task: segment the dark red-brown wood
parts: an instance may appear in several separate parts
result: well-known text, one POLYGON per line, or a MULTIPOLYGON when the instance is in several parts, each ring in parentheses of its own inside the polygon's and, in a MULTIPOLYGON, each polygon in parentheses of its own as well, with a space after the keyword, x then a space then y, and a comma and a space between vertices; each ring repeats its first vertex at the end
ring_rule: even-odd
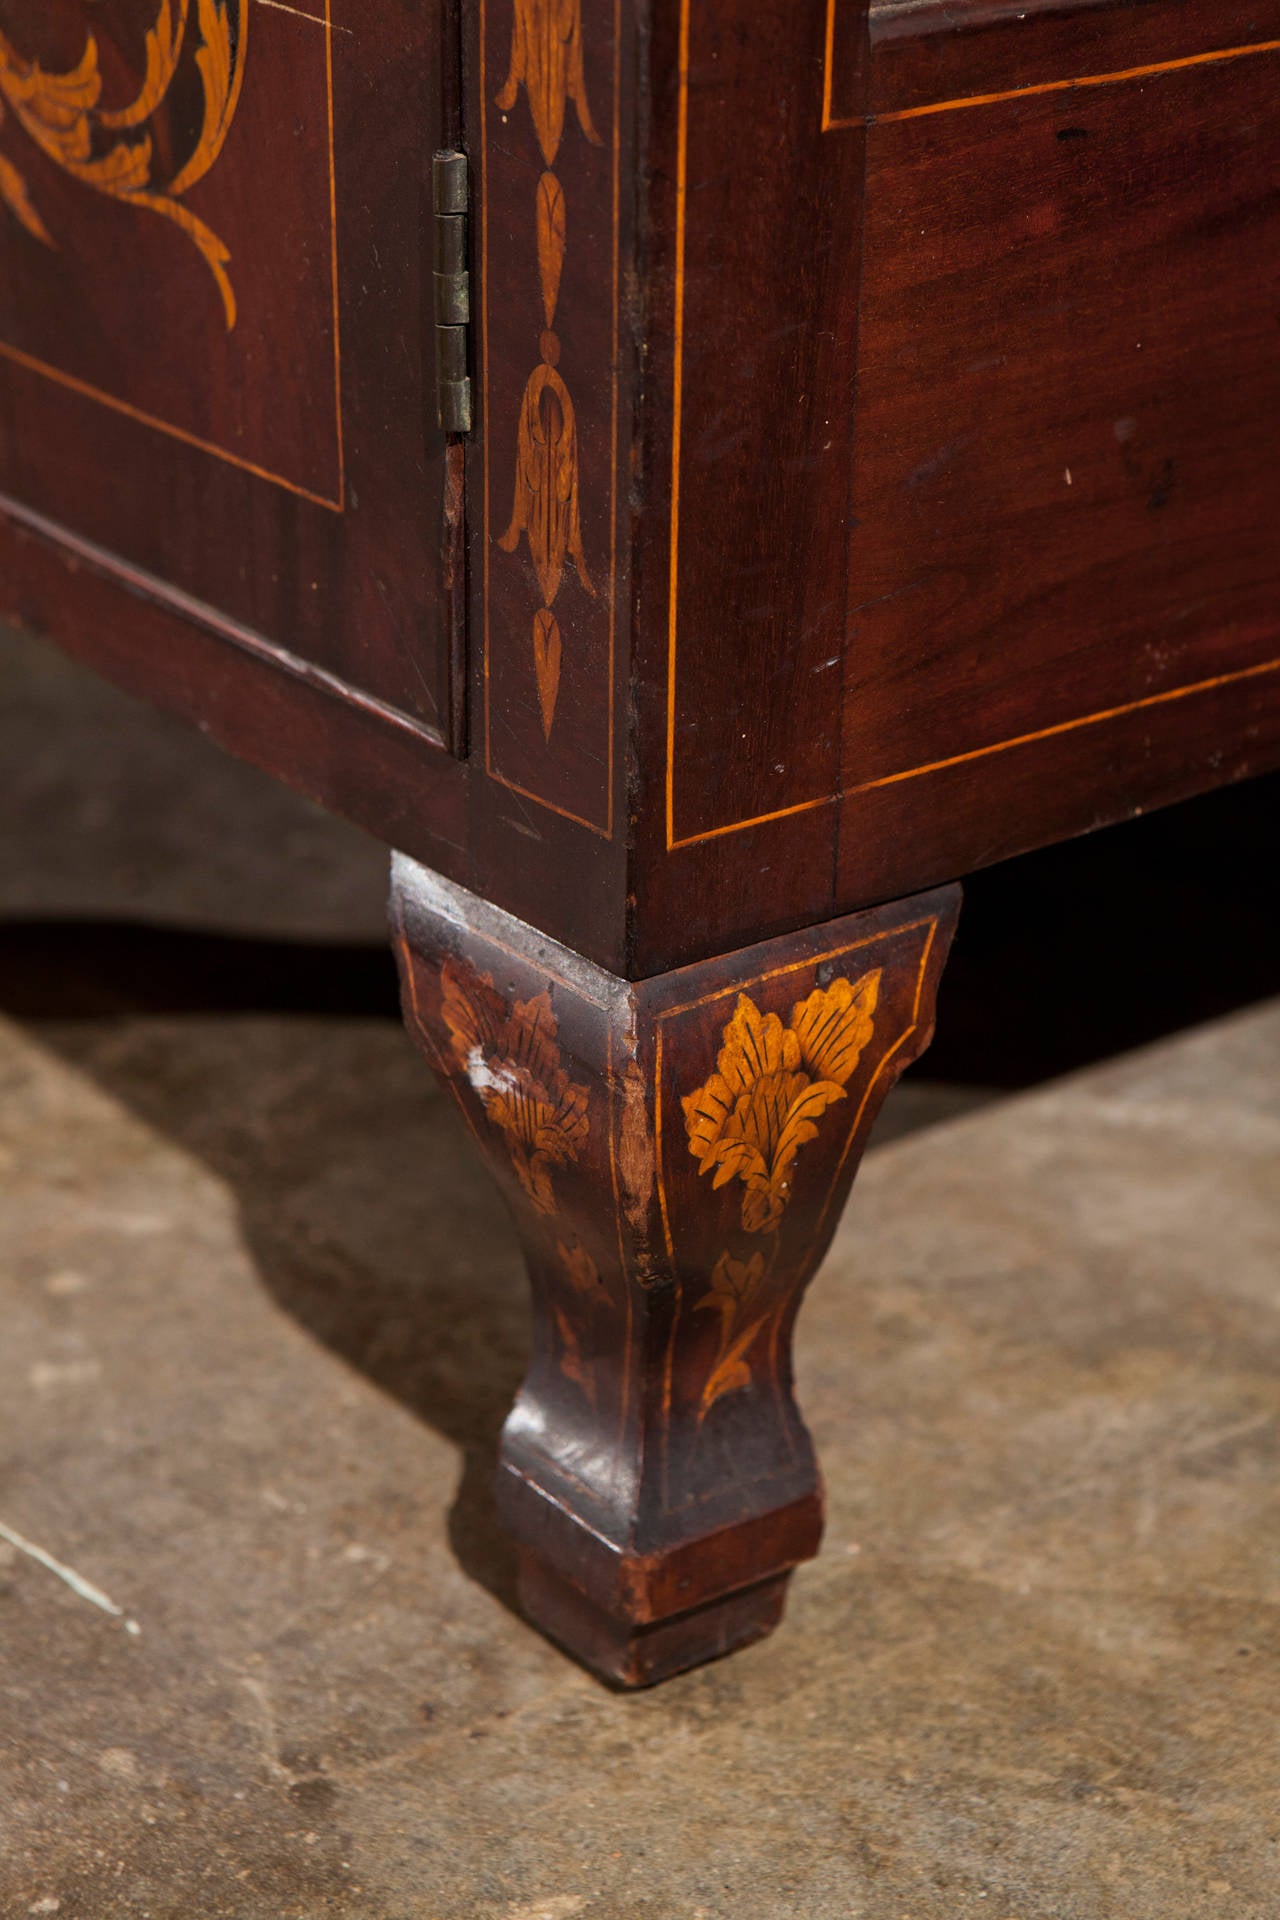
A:
POLYGON ((1190 9, 1157 0, 1061 5, 817 6, 788 14, 783 46, 736 0, 659 9, 653 54, 651 319, 658 383, 645 412, 645 471, 676 482, 643 524, 636 667, 641 696, 633 964, 638 972, 707 950, 723 927, 754 931, 906 890, 1274 763, 1280 748, 1280 502, 1267 450, 1280 402, 1273 318, 1280 285, 1280 5, 1190 9), (823 364, 793 354, 797 386, 752 376, 790 324, 809 342, 857 340, 823 364), (788 196, 752 191, 735 160, 786 127, 788 196), (723 299, 725 250, 751 248, 745 307, 723 299), (846 528, 844 580, 829 571, 827 540, 846 528), (725 241, 723 208, 738 178, 742 218, 725 241), (842 443, 853 450, 839 482, 824 464, 842 443), (758 433, 742 463, 734 436, 758 433))
POLYGON ((1280 763, 1280 334, 1280 0, 394 0, 162 6, 161 0, 0 0, 0 608, 411 855, 396 874, 409 1021, 458 1098, 515 1208, 534 1277, 536 1356, 504 1442, 503 1507, 522 1544, 528 1610, 597 1669, 633 1684, 766 1632, 819 1528, 815 1463, 789 1390, 789 1329, 886 1085, 924 1043, 955 897, 921 893, 983 864, 1280 763), (746 1183, 743 1144, 696 1153, 684 1099, 710 1087, 744 992, 781 1050, 801 1048, 795 1011, 879 967, 872 1027, 780 1185, 746 1183), (431 153, 444 145, 469 156, 474 432, 446 442, 433 409, 431 153), (521 1132, 547 1094, 546 1140, 521 1132))
POLYGON ((825 1251, 884 1095, 931 1037, 935 990, 953 930, 959 893, 949 888, 634 984, 605 973, 482 902, 402 859, 394 867, 393 908, 408 1024, 458 1105, 511 1206, 528 1260, 534 1303, 534 1357, 503 1438, 498 1505, 524 1551, 523 1596, 530 1615, 599 1672, 626 1685, 649 1683, 768 1630, 780 1616, 785 1573, 818 1548, 822 1501, 812 1445, 792 1395, 790 1337, 803 1292, 825 1251))
MULTIPOLYGON (((953 1, 946 6, 859 0, 576 0, 558 62, 527 57, 547 0, 440 0, 368 12, 345 0, 303 0, 302 16, 254 5, 238 102, 217 161, 179 200, 228 246, 235 328, 201 252, 172 220, 91 188, 42 149, 6 95, 0 240, 0 608, 212 728, 225 743, 616 972, 634 977, 958 875, 979 864, 1277 763, 1279 503, 1269 456, 1280 406, 1277 354, 1280 0, 953 1), (471 157, 476 432, 447 451, 431 409, 429 154, 444 140, 471 157), (50 245, 14 199, 15 168, 50 245)), ((104 110, 137 89, 157 0, 60 0, 40 12, 0 0, 8 58, 67 71, 95 32, 104 110)), ((193 8, 173 84, 147 122, 157 181, 172 180, 203 124, 193 8)), ((94 122, 94 155, 126 136, 94 122)))
MULTIPOLYGON (((0 491, 387 704, 443 739, 448 727, 448 666, 440 616, 443 443, 434 426, 429 341, 418 319, 430 299, 430 132, 441 121, 441 35, 437 8, 351 9, 340 0, 304 0, 289 10, 227 0, 223 10, 242 86, 232 96, 224 145, 208 171, 168 204, 205 225, 225 249, 231 315, 200 252, 174 218, 134 197, 97 191, 43 150, 1 89, 0 155, 20 175, 46 238, 37 237, 0 200, 0 378, 3 394, 0 491)), ((2 0, 0 68, 30 86, 29 65, 80 76, 91 159, 133 155, 155 200, 199 143, 204 116, 197 9, 192 5, 174 78, 153 113, 122 127, 108 120, 139 99, 158 1, 2 0)))

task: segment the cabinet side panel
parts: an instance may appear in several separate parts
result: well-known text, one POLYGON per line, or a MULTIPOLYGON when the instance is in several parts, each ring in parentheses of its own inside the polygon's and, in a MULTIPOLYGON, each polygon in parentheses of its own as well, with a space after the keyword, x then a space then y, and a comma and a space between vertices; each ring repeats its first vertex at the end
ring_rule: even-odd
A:
POLYGON ((643 974, 736 939, 910 892, 1002 857, 1272 766, 1280 756, 1280 504, 1271 453, 1280 412, 1280 121, 1280 4, 1273 0, 1192 9, 1170 0, 934 0, 873 6, 828 0, 825 45, 792 72, 781 49, 748 91, 797 145, 792 180, 806 330, 790 347, 799 393, 857 305, 850 376, 808 422, 774 503, 787 549, 735 541, 735 517, 778 476, 771 384, 732 383, 754 341, 773 342, 796 281, 789 250, 769 253, 770 221, 750 222, 741 181, 762 168, 722 97, 778 27, 774 8, 742 18, 726 3, 655 22, 651 324, 640 616, 642 804, 638 810, 634 969, 643 974), (862 250, 844 255, 852 187, 838 141, 867 142, 862 250), (849 530, 838 618, 818 629, 787 612, 827 604, 830 532, 849 530), (823 478, 831 444, 843 447, 853 485, 847 506, 823 478), (809 697, 831 659, 841 681, 839 712, 809 697), (726 475, 715 512, 689 506, 726 475), (709 255, 694 246, 700 221, 718 235, 709 255), (658 710, 669 722, 668 754, 660 754, 658 710), (666 357, 669 315, 683 350, 666 357))
MULTIPOLYGON (((1090 754, 1092 732, 1122 712, 1153 709, 1215 682, 1258 675, 1280 656, 1280 503, 1272 460, 1280 400, 1280 126, 1274 110, 1280 52, 1064 94, 1039 92, 877 127, 871 132, 843 765, 844 793, 926 779, 941 764, 970 758, 980 765, 978 808, 999 806, 1006 750, 1036 738, 1047 782, 1066 760, 1090 754)), ((1082 827, 1114 808, 1108 778, 1099 777, 1082 827)))
MULTIPOLYGON (((662 400, 647 478, 653 519, 646 619, 661 636, 667 726, 664 822, 667 845, 676 848, 823 802, 833 793, 838 771, 839 681, 845 619, 849 460, 856 346, 865 130, 824 131, 828 19, 822 7, 764 8, 741 0, 681 1, 674 71, 664 78, 660 112, 675 141, 656 188, 663 241, 653 284, 653 329, 662 400)), ((846 86, 857 90, 863 10, 855 5, 839 49, 846 86)))

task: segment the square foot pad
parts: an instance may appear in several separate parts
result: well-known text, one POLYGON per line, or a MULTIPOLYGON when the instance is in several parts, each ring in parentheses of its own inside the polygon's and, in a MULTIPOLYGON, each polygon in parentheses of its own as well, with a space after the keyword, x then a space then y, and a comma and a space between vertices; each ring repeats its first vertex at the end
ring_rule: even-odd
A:
POLYGON ((655 1684, 678 1673, 716 1659, 768 1635, 779 1624, 784 1610, 789 1570, 662 1620, 638 1625, 605 1613, 527 1549, 520 1555, 519 1594, 523 1610, 530 1621, 611 1686, 632 1690, 655 1684))

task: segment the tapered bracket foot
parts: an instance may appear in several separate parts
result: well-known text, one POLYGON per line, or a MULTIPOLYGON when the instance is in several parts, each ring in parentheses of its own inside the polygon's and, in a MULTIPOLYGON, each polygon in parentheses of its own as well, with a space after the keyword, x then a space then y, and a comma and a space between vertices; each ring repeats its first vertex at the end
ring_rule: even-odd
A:
POLYGON ((392 899, 408 1026, 458 1106, 510 1203, 526 1256, 533 1291, 533 1352, 527 1377, 504 1430, 497 1491, 499 1515, 522 1549, 521 1595, 530 1618, 614 1685, 645 1686, 766 1634, 780 1619, 789 1571, 818 1550, 822 1501, 813 1447, 793 1395, 790 1340, 801 1298, 829 1243, 876 1114, 894 1079, 928 1044, 937 984, 959 906, 956 887, 855 915, 638 983, 618 979, 405 859, 395 861, 392 899))

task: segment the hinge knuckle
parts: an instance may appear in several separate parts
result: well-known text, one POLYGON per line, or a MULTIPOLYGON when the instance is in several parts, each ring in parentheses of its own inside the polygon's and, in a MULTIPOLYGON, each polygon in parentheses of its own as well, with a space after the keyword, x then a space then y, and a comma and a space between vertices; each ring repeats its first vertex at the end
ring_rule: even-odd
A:
POLYGON ((467 155, 459 151, 447 150, 436 153, 433 159, 433 203, 436 214, 466 216, 469 206, 469 177, 467 155))
POLYGON ((472 428, 471 384, 468 375, 470 306, 468 259, 469 176, 466 154, 444 151, 433 156, 433 313, 435 326, 437 406, 439 425, 447 433, 468 433, 472 428))
POLYGON ((440 425, 446 433, 468 433, 472 424, 471 385, 467 372, 467 346, 466 329, 459 327, 436 327, 436 363, 438 412, 440 425))

